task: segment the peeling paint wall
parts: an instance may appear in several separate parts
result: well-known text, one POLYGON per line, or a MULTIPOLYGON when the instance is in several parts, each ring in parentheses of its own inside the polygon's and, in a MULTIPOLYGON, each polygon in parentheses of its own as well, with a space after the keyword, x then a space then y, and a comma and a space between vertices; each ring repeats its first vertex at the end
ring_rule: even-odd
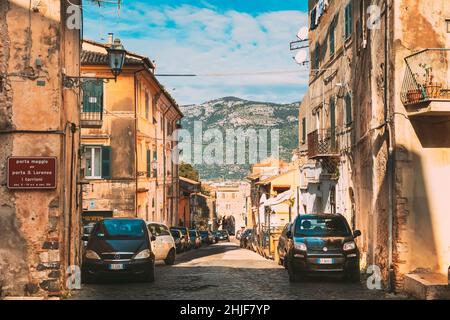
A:
POLYGON ((2 295, 59 295, 65 291, 65 266, 79 263, 79 230, 76 225, 80 218, 76 200, 77 196, 78 148, 78 137, 67 129, 66 123, 72 122, 76 128, 78 120, 77 92, 64 92, 61 83, 61 71, 63 67, 74 76, 79 74, 79 30, 68 31, 65 26, 65 4, 52 0, 34 1, 10 0, 0 2, 0 36, 2 40, 0 51, 0 235, 0 290, 2 295), (6 159, 11 156, 57 156, 57 190, 31 191, 6 189, 6 159), (42 62, 42 67, 36 64, 37 58, 42 62))
MULTIPOLYGON (((395 119, 396 161, 396 193, 395 264, 398 286, 402 285, 402 276, 406 273, 417 271, 434 271, 446 274, 450 263, 450 218, 447 211, 450 206, 450 198, 447 193, 450 176, 450 117, 446 116, 413 118, 408 119, 404 116, 407 112, 400 99, 401 87, 406 68, 404 58, 419 50, 429 48, 450 48, 450 35, 447 31, 446 19, 450 19, 450 8, 446 0, 427 1, 423 0, 400 0, 394 2, 395 24, 393 44, 395 72, 395 82, 392 99, 397 115, 395 119)), ((429 65, 431 61, 422 61, 429 65)))

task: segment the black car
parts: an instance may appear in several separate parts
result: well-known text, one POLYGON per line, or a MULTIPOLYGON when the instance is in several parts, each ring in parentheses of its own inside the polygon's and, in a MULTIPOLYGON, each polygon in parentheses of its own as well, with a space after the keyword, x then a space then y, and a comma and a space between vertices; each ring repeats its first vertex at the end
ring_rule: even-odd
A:
POLYGON ((150 235, 145 222, 141 219, 123 218, 109 218, 97 223, 94 227, 89 238, 83 237, 88 243, 84 254, 82 266, 82 278, 84 282, 92 282, 99 278, 113 278, 125 276, 135 276, 145 281, 152 282, 155 280, 155 256, 151 249, 151 242, 156 239, 150 235))
POLYGON ((227 230, 218 230, 216 235, 217 241, 230 241, 229 236, 229 234, 227 230))
POLYGON ((350 228, 346 220, 342 215, 334 214, 322 214, 320 215, 302 215, 297 217, 286 233, 288 240, 286 253, 284 258, 288 271, 290 281, 293 282, 300 280, 303 275, 315 273, 338 273, 342 275, 347 279, 354 281, 359 281, 360 276, 359 255, 359 251, 354 239, 362 234, 358 229, 352 233, 350 228))

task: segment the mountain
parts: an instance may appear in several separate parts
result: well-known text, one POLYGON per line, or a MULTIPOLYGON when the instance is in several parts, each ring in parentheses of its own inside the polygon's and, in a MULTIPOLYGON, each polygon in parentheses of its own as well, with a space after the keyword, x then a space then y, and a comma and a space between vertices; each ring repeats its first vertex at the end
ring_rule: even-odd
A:
MULTIPOLYGON (((202 121, 203 132, 209 129, 219 129, 225 137, 226 129, 237 129, 241 128, 245 131, 249 129, 266 129, 269 131, 273 129, 279 129, 280 135, 280 158, 286 161, 290 161, 293 149, 297 148, 298 144, 298 113, 299 103, 283 104, 249 101, 234 97, 226 97, 195 105, 186 105, 179 107, 184 115, 182 122, 182 128, 188 130, 193 138, 194 125, 194 121, 202 121)), ((234 179, 241 179, 248 175, 250 169, 250 165, 247 160, 245 165, 206 165, 208 164, 194 165, 199 172, 201 180, 234 179)), ((270 141, 268 150, 270 151, 270 141)))

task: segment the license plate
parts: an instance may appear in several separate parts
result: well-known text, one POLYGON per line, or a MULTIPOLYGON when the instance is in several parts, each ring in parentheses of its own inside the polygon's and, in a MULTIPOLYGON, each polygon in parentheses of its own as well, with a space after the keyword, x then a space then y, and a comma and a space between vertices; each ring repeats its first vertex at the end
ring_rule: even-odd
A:
POLYGON ((110 264, 109 267, 110 270, 122 270, 124 269, 124 265, 122 264, 110 264))
POLYGON ((334 262, 332 258, 320 258, 319 260, 318 258, 318 263, 321 264, 333 264, 334 262))

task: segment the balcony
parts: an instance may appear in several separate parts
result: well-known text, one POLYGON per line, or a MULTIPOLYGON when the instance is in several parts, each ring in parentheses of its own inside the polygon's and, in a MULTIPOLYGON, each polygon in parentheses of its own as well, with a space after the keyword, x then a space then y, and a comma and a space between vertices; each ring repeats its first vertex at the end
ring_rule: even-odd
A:
POLYGON ((321 158, 330 158, 339 157, 339 150, 338 141, 335 133, 333 134, 331 129, 319 129, 308 134, 308 158, 312 159, 321 158))
POLYGON ((80 123, 81 127, 86 128, 101 128, 103 124, 103 109, 102 107, 90 108, 84 108, 84 106, 83 105, 82 110, 80 116, 80 123))
POLYGON ((401 91, 401 100, 405 107, 409 117, 422 116, 450 116, 450 75, 449 71, 450 61, 450 49, 425 49, 405 58, 406 68, 401 91))

